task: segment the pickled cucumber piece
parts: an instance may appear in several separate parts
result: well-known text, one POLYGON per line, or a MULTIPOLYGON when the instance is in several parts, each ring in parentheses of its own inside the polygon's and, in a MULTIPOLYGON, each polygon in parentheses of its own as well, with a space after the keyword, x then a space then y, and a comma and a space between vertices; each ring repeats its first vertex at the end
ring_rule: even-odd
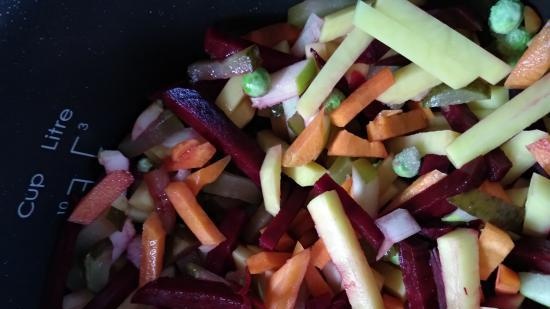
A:
POLYGON ((474 190, 448 198, 448 201, 455 206, 478 218, 491 223, 505 230, 517 231, 521 231, 525 211, 524 209, 505 202, 500 199, 491 196, 478 190, 474 190))
POLYGON ((485 82, 478 79, 462 89, 453 89, 444 84, 439 85, 431 89, 429 93, 424 98, 421 104, 425 107, 438 107, 466 103, 479 100, 485 100, 490 98, 491 94, 491 87, 485 82))

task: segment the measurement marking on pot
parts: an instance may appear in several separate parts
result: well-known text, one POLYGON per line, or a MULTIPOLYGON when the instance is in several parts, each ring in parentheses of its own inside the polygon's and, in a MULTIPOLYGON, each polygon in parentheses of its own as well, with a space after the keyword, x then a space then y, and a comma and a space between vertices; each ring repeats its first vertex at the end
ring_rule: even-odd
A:
POLYGON ((66 192, 67 197, 68 196, 72 193, 73 185, 79 183, 83 184, 80 192, 85 192, 88 185, 94 183, 94 181, 84 179, 74 178, 72 179, 71 179, 70 183, 66 192))
POLYGON ((78 136, 76 136, 74 141, 71 147, 70 152, 72 154, 83 156, 87 157, 96 158, 96 155, 88 153, 81 151, 76 150, 76 148, 80 139, 80 137, 78 136))
POLYGON ((24 198, 19 204, 17 208, 17 212, 18 216, 22 219, 26 219, 30 217, 33 213, 36 207, 35 201, 39 198, 40 190, 46 188, 45 181, 45 177, 42 173, 37 173, 32 176, 28 185, 25 192, 24 198))
POLYGON ((45 130, 48 132, 43 136, 44 139, 40 147, 47 150, 51 151, 55 151, 59 145, 65 130, 67 126, 68 121, 72 118, 74 114, 71 109, 63 109, 59 114, 53 125, 49 129, 45 130))

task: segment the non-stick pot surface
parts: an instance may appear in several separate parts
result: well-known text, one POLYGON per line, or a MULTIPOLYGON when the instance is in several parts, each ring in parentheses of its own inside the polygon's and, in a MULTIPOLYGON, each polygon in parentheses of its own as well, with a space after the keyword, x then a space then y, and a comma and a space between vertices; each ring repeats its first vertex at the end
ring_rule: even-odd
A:
MULTIPOLYGON (((3 144, 0 156, 3 170, 0 174, 0 308, 37 308, 60 223, 66 219, 71 202, 92 186, 100 171, 95 156, 100 148, 113 148, 127 132, 134 119, 147 103, 146 97, 160 87, 185 78, 185 66, 191 61, 202 57, 202 36, 205 29, 215 21, 230 20, 232 25, 263 25, 284 17, 287 8, 298 0, 270 1, 205 0, 201 1, 171 0, 144 1, 126 0, 110 1, 0 0, 0 99, 2 103, 0 138, 3 144)), ((547 18, 550 6, 547 0, 532 1, 547 18)), ((477 6, 488 1, 471 0, 477 6)))

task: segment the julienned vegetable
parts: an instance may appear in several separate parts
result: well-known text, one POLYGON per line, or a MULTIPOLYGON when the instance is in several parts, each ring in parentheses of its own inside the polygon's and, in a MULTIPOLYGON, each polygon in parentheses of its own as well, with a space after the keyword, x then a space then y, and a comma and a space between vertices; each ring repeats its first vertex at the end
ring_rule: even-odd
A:
MULTIPOLYGON (((103 149, 97 157, 107 173, 76 206, 69 220, 86 226, 81 232, 69 230, 56 257, 66 265, 53 268, 61 278, 52 283, 45 306, 60 309, 64 283, 67 293, 62 306, 110 309, 129 306, 131 302, 165 308, 364 308, 518 308, 525 297, 545 305, 550 297, 545 285, 550 271, 550 249, 547 199, 550 191, 548 134, 540 121, 531 130, 523 130, 548 113, 547 39, 548 24, 540 32, 532 11, 524 11, 526 33, 518 24, 504 34, 492 34, 518 55, 528 36, 536 36, 505 84, 512 87, 529 87, 511 100, 506 86, 491 86, 506 77, 510 67, 484 49, 475 38, 482 24, 463 8, 443 8, 426 12, 405 0, 378 0, 373 4, 308 0, 288 11, 299 26, 280 23, 263 27, 239 38, 209 28, 205 37, 205 50, 213 60, 189 66, 194 79, 230 78, 218 83, 196 82, 192 88, 176 87, 155 95, 156 101, 138 117, 130 135, 120 146, 121 152, 103 149)), ((502 30, 517 22, 497 18, 516 13, 519 2, 500 0, 491 12, 491 27, 502 30)))

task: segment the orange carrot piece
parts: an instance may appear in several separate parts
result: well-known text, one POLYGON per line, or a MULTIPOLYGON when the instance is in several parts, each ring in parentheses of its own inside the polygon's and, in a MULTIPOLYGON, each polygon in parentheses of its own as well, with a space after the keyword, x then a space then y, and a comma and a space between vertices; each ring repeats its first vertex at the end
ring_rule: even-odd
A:
POLYGON ((431 110, 430 108, 424 108, 419 101, 410 101, 409 100, 408 105, 411 110, 414 109, 418 109, 423 110, 425 114, 427 119, 429 120, 435 117, 435 116, 431 110))
POLYGON ((535 159, 548 174, 550 174, 550 138, 543 138, 527 146, 527 148, 534 157, 535 159))
POLYGON ((140 266, 140 273, 139 284, 142 286, 149 282, 158 278, 163 270, 163 264, 165 249, 165 242, 166 234, 159 216, 154 210, 145 222, 143 226, 142 238, 141 242, 142 248, 142 256, 140 266))
POLYGON ((201 143, 195 139, 191 139, 178 144, 172 150, 170 157, 165 162, 165 168, 169 171, 175 171, 182 169, 199 168, 203 166, 212 158, 216 151, 215 147, 211 144, 207 142, 201 143))
POLYGON ((351 192, 352 182, 352 178, 348 176, 347 176, 343 183, 342 182, 341 186, 349 195, 351 192))
POLYGON ((513 202, 502 186, 499 182, 496 182, 484 181, 480 187, 479 186, 479 190, 487 194, 500 199, 511 204, 513 204, 513 202))
POLYGON ((550 21, 548 21, 538 34, 533 38, 528 48, 520 58, 505 82, 505 87, 512 89, 524 89, 536 82, 550 69, 550 21))
POLYGON ((318 239, 315 243, 311 248, 311 264, 320 269, 323 269, 328 262, 330 261, 330 257, 322 239, 318 239))
POLYGON ((285 167, 293 167, 303 165, 315 160, 322 151, 327 142, 330 129, 330 119, 324 114, 324 110, 321 110, 315 117, 311 123, 302 131, 285 152, 283 156, 282 165, 285 167))
POLYGON ((185 180, 186 183, 195 196, 205 186, 215 181, 221 174, 225 169, 231 159, 230 155, 223 158, 189 175, 185 180))
POLYGON ((518 294, 520 287, 520 282, 519 275, 515 272, 509 268, 502 264, 501 263, 498 267, 496 280, 495 283, 495 289, 496 293, 503 294, 518 294))
POLYGON ((428 121, 423 110, 415 109, 408 112, 398 114, 390 116, 378 116, 372 121, 367 124, 367 132, 370 141, 380 141, 410 133, 424 128, 428 126, 428 121))
POLYGON ((217 245, 225 240, 225 237, 211 220, 198 203, 193 193, 189 188, 185 182, 173 182, 168 185, 165 190, 171 203, 172 203, 176 211, 199 241, 204 245, 217 245))
POLYGON ((342 102, 340 106, 332 112, 330 116, 333 124, 339 127, 344 127, 357 115, 366 107, 391 86, 393 85, 394 79, 391 70, 384 68, 364 83, 342 102))
POLYGON ((308 289, 309 293, 315 297, 318 297, 325 294, 333 295, 333 291, 320 273, 318 269, 310 263, 306 271, 305 278, 306 285, 308 289))
POLYGON ((268 283, 265 296, 265 309, 290 309, 294 308, 300 287, 304 279, 307 268, 310 258, 310 249, 306 249, 286 261, 284 265, 271 276, 268 283))
POLYGON ((481 280, 487 280, 490 275, 506 257, 514 247, 514 243, 508 234, 504 231, 489 223, 486 223, 480 234, 478 242, 479 244, 479 271, 481 280))
POLYGON ((441 172, 438 170, 434 170, 430 172, 421 176, 401 192, 398 196, 393 199, 390 203, 381 213, 381 215, 386 214, 392 211, 397 208, 402 204, 434 184, 446 176, 446 174, 441 172))
POLYGON ((384 308, 387 309, 404 309, 404 305, 402 301, 401 300, 397 298, 384 293, 383 295, 382 293, 382 299, 384 304, 384 308))
POLYGON ((291 253, 283 252, 268 252, 264 251, 253 255, 248 258, 246 262, 248 269, 251 274, 257 274, 262 273, 266 271, 280 268, 292 255, 291 253))
POLYGON ((300 34, 301 30, 287 23, 277 23, 270 25, 266 26, 251 32, 245 35, 244 38, 257 44, 262 45, 269 47, 273 47, 278 43, 285 40, 289 42, 289 44, 293 44, 300 34))
POLYGON ((378 141, 372 142, 355 135, 345 130, 340 130, 335 136, 328 148, 328 155, 333 156, 363 157, 386 158, 388 154, 383 143, 378 141))
POLYGON ((296 241, 290 237, 287 233, 284 233, 277 243, 275 249, 275 251, 283 252, 287 252, 292 250, 296 244, 296 241))

